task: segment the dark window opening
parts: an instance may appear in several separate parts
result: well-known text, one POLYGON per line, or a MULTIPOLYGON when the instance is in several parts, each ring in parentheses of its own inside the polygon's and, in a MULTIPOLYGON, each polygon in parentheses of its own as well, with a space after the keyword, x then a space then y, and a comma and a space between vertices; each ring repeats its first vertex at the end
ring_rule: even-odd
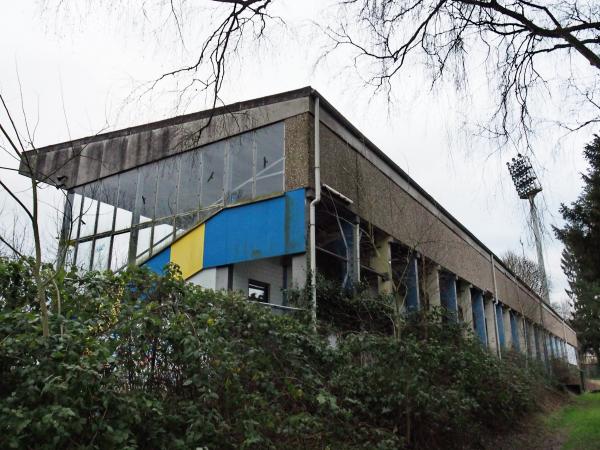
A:
POLYGON ((263 302, 265 303, 269 303, 269 284, 262 282, 250 279, 248 282, 248 296, 250 300, 263 302))

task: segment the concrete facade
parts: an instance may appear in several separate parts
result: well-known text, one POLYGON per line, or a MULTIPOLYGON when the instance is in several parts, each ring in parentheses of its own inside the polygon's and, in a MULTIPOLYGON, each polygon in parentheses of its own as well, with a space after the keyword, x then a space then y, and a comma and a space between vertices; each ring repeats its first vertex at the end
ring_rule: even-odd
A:
MULTIPOLYGON (((248 280, 255 279, 268 284, 273 304, 283 305, 285 288, 305 286, 307 271, 308 205, 314 194, 315 139, 314 98, 320 98, 319 131, 321 181, 327 194, 317 210, 317 270, 344 282, 367 281, 379 292, 392 293, 404 285, 407 299, 416 307, 451 307, 456 317, 473 327, 478 337, 497 354, 512 348, 540 359, 545 354, 569 357, 577 346, 576 334, 559 316, 509 270, 493 253, 314 90, 305 88, 298 90, 141 126, 51 146, 30 155, 38 160, 37 177, 49 183, 75 192, 91 183, 113 177, 142 166, 162 163, 177 155, 198 151, 236 136, 243 138, 248 132, 276 124, 284 124, 284 152, 283 185, 266 196, 256 196, 228 205, 224 200, 211 211, 212 222, 219 222, 227 213, 242 225, 245 220, 244 204, 256 202, 275 202, 277 197, 301 190, 305 195, 304 214, 296 214, 292 225, 281 225, 283 244, 266 257, 260 245, 244 242, 243 258, 219 261, 220 267, 203 267, 188 279, 212 289, 248 290, 248 280), (288 239, 302 235, 302 246, 288 246, 288 239), (549 334, 557 341, 536 336, 535 328, 549 334), (411 260, 410 270, 395 270, 407 260, 411 260)), ((150 248, 146 256, 136 259, 137 264, 150 261, 174 245, 168 240, 150 248)), ((174 241, 207 219, 202 214, 179 233, 173 232, 174 241)), ((253 183, 258 184, 260 164, 255 148, 253 183)), ((75 239, 82 251, 89 239, 80 233, 75 239)), ((145 224, 132 225, 132 236, 143 233, 145 224)), ((109 234, 93 236, 93 252, 99 240, 109 238, 109 234)), ((227 150, 226 164, 232 164, 232 150, 227 150)), ((288 210, 284 208, 283 224, 288 224, 288 210)), ((160 221, 154 221, 151 229, 159 231, 160 221)), ((22 162, 21 173, 28 173, 28 167, 22 162)), ((261 241, 259 228, 254 240, 261 241)), ((223 233, 219 239, 230 239, 223 233)))

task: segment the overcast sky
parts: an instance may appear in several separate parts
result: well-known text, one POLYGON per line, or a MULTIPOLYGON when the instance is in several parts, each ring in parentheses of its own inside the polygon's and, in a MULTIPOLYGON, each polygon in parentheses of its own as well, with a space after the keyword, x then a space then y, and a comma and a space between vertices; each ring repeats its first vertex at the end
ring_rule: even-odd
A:
MULTIPOLYGON (((323 1, 295 1, 280 2, 279 11, 288 24, 271 31, 269 42, 243 48, 239 59, 232 62, 230 76, 222 92, 222 99, 228 103, 311 85, 317 90, 449 211, 499 256, 509 249, 535 258, 535 249, 528 226, 526 204, 517 197, 504 164, 518 148, 497 149, 495 144, 471 135, 481 111, 489 109, 490 92, 483 71, 474 74, 464 95, 447 85, 431 91, 427 77, 418 65, 400 75, 393 83, 393 103, 388 103, 386 95, 376 95, 351 67, 346 54, 340 53, 317 63, 326 43, 312 21, 329 20, 336 12, 323 1)), ((24 0, 4 4, 0 24, 0 89, 22 124, 19 77, 23 95, 23 104, 31 129, 36 128, 35 145, 41 146, 170 117, 174 114, 204 109, 206 100, 201 96, 192 97, 189 104, 177 102, 178 86, 169 82, 148 95, 138 96, 141 85, 168 70, 191 61, 203 30, 211 20, 210 11, 198 9, 198 17, 183 23, 184 47, 180 41, 172 21, 164 11, 149 10, 145 17, 136 5, 124 10, 110 8, 111 1, 99 2, 106 8, 57 10, 54 3, 24 0)), ((538 199, 544 215, 546 261, 552 285, 552 301, 563 300, 566 281, 560 267, 561 244, 553 238, 550 226, 562 223, 558 212, 560 202, 573 202, 582 187, 579 173, 586 168, 582 153, 583 145, 592 139, 593 129, 566 136, 550 124, 541 124, 535 142, 535 166, 544 188, 543 197, 538 199)), ((60 203, 53 187, 45 190, 45 239, 50 240, 56 229, 56 214, 51 207, 60 203)), ((15 208, 4 192, 0 192, 0 227, 10 227, 15 208)), ((10 172, 0 171, 0 176, 27 197, 27 180, 10 172)), ((0 166, 16 167, 16 163, 0 152, 0 166)), ((559 112, 560 104, 547 106, 559 112)))

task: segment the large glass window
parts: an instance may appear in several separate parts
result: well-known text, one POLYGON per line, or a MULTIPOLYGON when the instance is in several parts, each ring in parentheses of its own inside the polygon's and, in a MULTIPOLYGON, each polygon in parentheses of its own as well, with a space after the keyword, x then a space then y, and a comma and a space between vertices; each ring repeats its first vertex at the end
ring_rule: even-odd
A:
POLYGON ((180 158, 168 158, 158 163, 157 197, 156 204, 155 217, 158 219, 165 217, 174 217, 177 212, 177 190, 179 178, 179 168, 180 158))
POLYGON ((178 199, 177 213, 184 214, 198 210, 200 203, 200 196, 202 181, 202 153, 197 150, 184 153, 180 156, 180 162, 178 199))
POLYGON ((202 153, 203 163, 202 167, 201 206, 203 209, 219 203, 223 204, 224 182, 225 148, 225 143, 219 143, 208 146, 202 153))
POLYGON ((227 188, 229 204, 251 199, 253 197, 254 165, 254 143, 253 141, 254 135, 250 134, 245 134, 230 140, 229 144, 228 163, 228 186, 227 188))
POLYGON ((138 184, 136 203, 136 208, 139 213, 139 223, 143 223, 151 221, 154 217, 154 213, 156 202, 157 170, 158 166, 156 163, 138 168, 138 184))
POLYGON ((73 226, 70 236, 77 244, 74 264, 81 269, 116 270, 161 250, 177 236, 205 219, 222 207, 264 196, 284 192, 284 123, 277 123, 127 171, 74 189, 71 215, 73 226))

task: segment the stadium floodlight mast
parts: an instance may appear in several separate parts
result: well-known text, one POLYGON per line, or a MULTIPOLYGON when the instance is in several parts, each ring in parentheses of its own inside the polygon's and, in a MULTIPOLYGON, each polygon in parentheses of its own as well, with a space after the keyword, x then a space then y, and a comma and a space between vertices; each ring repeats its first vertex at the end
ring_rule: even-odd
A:
POLYGON ((518 153, 517 158, 512 158, 511 162, 507 162, 508 169, 520 199, 526 199, 529 201, 532 224, 537 251, 538 264, 543 286, 544 299, 549 303, 549 294, 548 283, 545 268, 541 236, 541 225, 539 215, 535 203, 535 197, 542 189, 534 170, 528 157, 518 153))

